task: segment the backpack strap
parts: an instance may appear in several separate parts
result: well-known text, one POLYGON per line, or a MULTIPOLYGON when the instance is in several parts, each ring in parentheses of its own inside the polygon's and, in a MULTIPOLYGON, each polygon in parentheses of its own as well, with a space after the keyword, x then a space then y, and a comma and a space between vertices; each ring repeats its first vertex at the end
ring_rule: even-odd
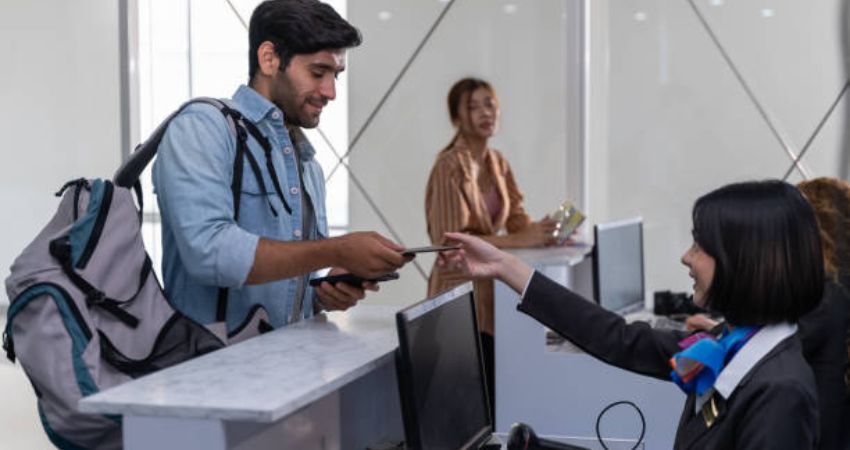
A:
POLYGON ((196 103, 205 103, 215 107, 224 114, 227 119, 232 134, 236 135, 236 124, 229 111, 234 111, 220 100, 213 98, 201 97, 187 101, 165 119, 153 132, 147 140, 139 144, 129 158, 118 170, 113 177, 113 182, 117 185, 126 188, 130 188, 138 181, 141 174, 153 159, 156 154, 160 143, 171 121, 187 107, 196 103))
POLYGON ((67 189, 74 188, 73 209, 73 220, 77 221, 79 217, 79 200, 81 189, 91 190, 88 180, 84 178, 79 178, 66 182, 55 194, 56 197, 62 197, 67 189))
POLYGON ((292 214, 291 208, 288 204, 282 191, 276 171, 272 162, 272 157, 271 155, 272 147, 267 137, 261 133, 254 123, 240 120, 240 124, 244 125, 253 138, 260 144, 264 151, 266 162, 266 166, 276 192, 284 207, 288 214, 292 214))

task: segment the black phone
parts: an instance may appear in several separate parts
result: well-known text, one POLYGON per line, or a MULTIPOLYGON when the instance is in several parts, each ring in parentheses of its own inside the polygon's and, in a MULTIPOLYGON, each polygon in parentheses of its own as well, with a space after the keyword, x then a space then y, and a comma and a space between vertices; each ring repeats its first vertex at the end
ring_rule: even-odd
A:
POLYGON ((340 282, 359 287, 365 282, 381 282, 393 280, 400 278, 398 272, 392 272, 373 278, 364 278, 350 273, 346 273, 316 278, 310 280, 309 283, 312 286, 318 286, 323 282, 327 282, 333 285, 340 282))
POLYGON ((433 246, 429 246, 403 249, 402 256, 412 256, 418 253, 429 252, 439 252, 444 251, 455 250, 461 248, 460 245, 448 245, 444 246, 440 245, 435 245, 433 246))

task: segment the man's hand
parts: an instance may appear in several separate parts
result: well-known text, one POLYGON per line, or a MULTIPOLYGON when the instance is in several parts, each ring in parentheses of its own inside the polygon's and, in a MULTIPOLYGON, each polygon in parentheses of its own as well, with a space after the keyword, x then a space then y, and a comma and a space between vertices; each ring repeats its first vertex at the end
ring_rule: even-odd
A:
MULTIPOLYGON (((365 290, 378 291, 377 283, 365 282, 360 286, 354 286, 340 282, 335 284, 331 284, 327 282, 323 282, 314 289, 321 304, 325 310, 339 310, 344 311, 357 304, 357 302, 365 297, 365 290)), ((348 272, 340 268, 332 268, 328 275, 335 275, 348 272)))
POLYGON ((365 278, 374 278, 397 270, 412 259, 401 254, 404 248, 374 232, 357 232, 334 238, 306 241, 278 241, 266 238, 260 238, 255 255, 254 263, 246 279, 245 284, 260 284, 301 275, 327 267, 339 267, 358 276, 365 278))
POLYGON ((366 278, 374 278, 397 270, 414 258, 402 256, 403 247, 374 232, 355 232, 335 238, 337 261, 337 265, 356 275, 366 278))

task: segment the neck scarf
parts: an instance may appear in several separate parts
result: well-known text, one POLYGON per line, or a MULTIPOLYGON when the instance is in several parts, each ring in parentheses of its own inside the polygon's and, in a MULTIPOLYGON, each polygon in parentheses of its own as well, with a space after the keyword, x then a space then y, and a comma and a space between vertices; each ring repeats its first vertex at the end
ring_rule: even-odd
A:
POLYGON ((725 366, 745 343, 758 331, 758 327, 741 327, 730 330, 725 327, 718 339, 707 333, 697 333, 678 343, 683 350, 673 355, 670 362, 672 368, 671 379, 687 394, 695 393, 698 397, 703 395, 714 383, 725 366))

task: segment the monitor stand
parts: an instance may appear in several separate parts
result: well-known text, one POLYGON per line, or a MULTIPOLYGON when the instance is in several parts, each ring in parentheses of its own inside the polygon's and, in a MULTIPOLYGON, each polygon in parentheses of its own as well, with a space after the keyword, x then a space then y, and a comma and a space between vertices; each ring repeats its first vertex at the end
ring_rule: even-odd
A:
POLYGON ((478 445, 478 450, 502 450, 504 447, 504 443, 499 437, 495 435, 491 435, 489 439, 479 446, 478 445))

